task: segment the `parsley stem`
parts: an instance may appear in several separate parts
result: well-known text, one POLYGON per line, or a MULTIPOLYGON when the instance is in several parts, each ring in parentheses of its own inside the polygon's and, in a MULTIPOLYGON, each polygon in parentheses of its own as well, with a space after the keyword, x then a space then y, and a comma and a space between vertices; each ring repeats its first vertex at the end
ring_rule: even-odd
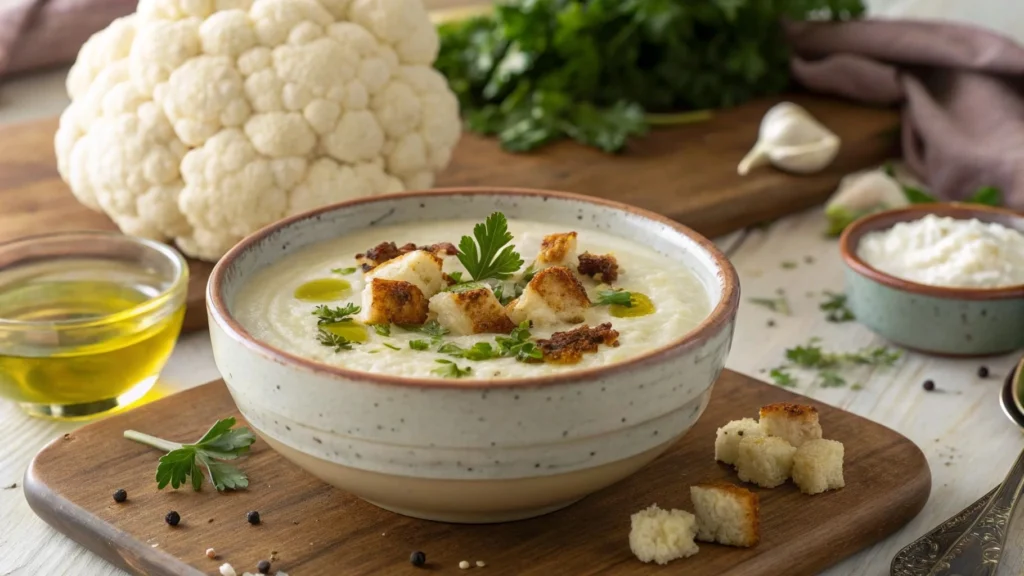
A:
POLYGON ((123 435, 127 439, 161 450, 168 452, 182 448, 182 444, 169 441, 136 431, 132 430, 126 430, 123 435))

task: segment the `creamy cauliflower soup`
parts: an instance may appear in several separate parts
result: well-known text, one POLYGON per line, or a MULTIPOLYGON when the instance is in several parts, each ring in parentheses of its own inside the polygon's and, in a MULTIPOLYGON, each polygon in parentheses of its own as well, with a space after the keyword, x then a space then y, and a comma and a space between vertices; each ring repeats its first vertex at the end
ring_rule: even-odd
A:
POLYGON ((711 312, 706 289, 690 270, 642 245, 602 232, 520 220, 507 221, 497 212, 483 222, 456 220, 373 228, 308 247, 258 272, 240 292, 233 306, 234 314, 254 338, 296 355, 350 369, 408 377, 496 379, 540 376, 619 363, 675 341, 701 323, 711 312))

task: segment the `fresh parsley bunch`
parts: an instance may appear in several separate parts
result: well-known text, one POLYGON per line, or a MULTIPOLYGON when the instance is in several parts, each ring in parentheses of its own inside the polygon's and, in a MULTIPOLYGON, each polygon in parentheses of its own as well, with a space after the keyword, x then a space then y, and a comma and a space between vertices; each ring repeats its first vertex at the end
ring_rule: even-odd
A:
POLYGON ((861 0, 508 0, 487 15, 440 26, 441 50, 435 65, 446 77, 459 99, 470 130, 498 137, 506 151, 526 151, 566 137, 610 153, 622 150, 629 138, 646 132, 645 112, 679 112, 733 107, 750 99, 779 92, 787 87, 789 53, 780 24, 781 19, 840 18, 857 17, 865 11, 861 0))

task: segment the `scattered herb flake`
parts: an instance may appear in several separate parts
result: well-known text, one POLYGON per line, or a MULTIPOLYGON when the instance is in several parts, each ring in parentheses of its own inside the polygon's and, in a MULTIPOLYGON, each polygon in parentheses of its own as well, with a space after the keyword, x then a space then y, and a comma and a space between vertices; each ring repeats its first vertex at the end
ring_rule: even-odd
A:
POLYGON ((344 306, 336 307, 332 307, 325 305, 319 305, 314 308, 312 314, 318 317, 318 323, 319 325, 336 323, 351 320, 351 316, 357 314, 361 311, 361 307, 352 303, 349 303, 344 306))
POLYGON ((472 371, 472 367, 461 368, 451 360, 439 359, 435 361, 441 365, 433 370, 432 372, 440 376, 451 378, 459 378, 470 375, 472 371))
POLYGON ((346 338, 329 331, 319 328, 318 330, 317 339, 320 344, 324 346, 333 348, 335 352, 352 349, 352 342, 346 338))
POLYGON ((507 357, 515 357, 518 361, 525 362, 533 362, 541 360, 543 357, 541 350, 530 340, 529 321, 524 321, 511 332, 509 336, 498 336, 496 339, 501 355, 507 357))
POLYGON ((420 351, 424 351, 429 349, 430 345, 428 341, 422 340, 410 340, 409 343, 409 347, 414 350, 420 351))
POLYGON ((394 350, 401 350, 401 348, 397 346, 385 342, 383 345, 388 348, 394 350))
POLYGON ((234 428, 236 418, 230 417, 217 421, 197 442, 190 444, 180 444, 131 430, 124 431, 125 438, 162 450, 167 450, 167 454, 160 458, 156 473, 157 489, 162 489, 168 485, 175 489, 190 480, 194 491, 200 491, 203 481, 203 469, 218 491, 240 489, 248 487, 248 479, 244 472, 221 461, 235 459, 247 453, 256 439, 247 427, 234 428))
POLYGON ((613 290, 606 290, 598 292, 598 299, 594 304, 594 306, 605 305, 618 305, 628 307, 632 307, 632 294, 627 291, 619 289, 613 290))
POLYGON ((786 269, 794 269, 798 266, 796 262, 787 260, 780 263, 781 268, 786 269))
POLYGON ((379 335, 387 337, 391 334, 390 324, 374 324, 373 327, 374 331, 379 335))
POLYGON ((828 322, 841 323, 855 320, 855 316, 847 306, 847 296, 842 293, 835 293, 828 291, 824 291, 823 294, 827 299, 819 304, 819 309, 826 312, 826 319, 828 322))
POLYGON ((349 267, 345 268, 332 268, 330 272, 342 275, 350 275, 356 272, 357 268, 355 267, 349 267))
POLYGON ((838 387, 845 386, 847 383, 845 379, 833 370, 823 370, 818 373, 819 383, 823 388, 838 387))
POLYGON ((788 316, 792 314, 792 310, 786 296, 780 292, 779 296, 775 298, 750 298, 748 301, 753 304, 767 308, 771 310, 788 316))
POLYGON ((500 212, 494 212, 482 223, 475 225, 472 236, 463 236, 460 241, 457 257, 473 279, 478 281, 491 278, 502 280, 508 278, 522 266, 523 260, 512 245, 513 235, 508 231, 506 217, 500 212))
POLYGON ((851 390, 856 391, 862 390, 864 388, 862 384, 858 383, 854 383, 850 388, 851 390))
POLYGON ((863 349, 852 353, 834 353, 826 351, 819 345, 820 339, 812 338, 806 344, 790 348, 785 351, 787 363, 771 370, 770 375, 776 384, 784 386, 795 386, 799 381, 788 369, 799 368, 816 373, 818 383, 824 388, 845 386, 848 382, 841 372, 843 368, 861 365, 885 367, 894 365, 902 356, 902 352, 883 346, 863 349))
POLYGON ((783 367, 770 369, 769 375, 775 384, 784 387, 795 387, 798 381, 783 367))

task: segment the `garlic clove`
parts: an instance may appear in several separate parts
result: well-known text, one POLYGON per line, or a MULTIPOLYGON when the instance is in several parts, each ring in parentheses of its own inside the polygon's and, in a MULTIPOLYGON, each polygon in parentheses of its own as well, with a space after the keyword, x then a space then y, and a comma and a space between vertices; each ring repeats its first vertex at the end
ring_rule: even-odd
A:
POLYGON ((762 120, 759 130, 758 141, 739 164, 737 170, 740 175, 744 175, 757 166, 771 163, 777 167, 792 172, 806 174, 821 170, 833 161, 838 152, 840 145, 840 138, 819 122, 803 108, 790 102, 782 102, 769 109, 762 120))
POLYGON ((841 180, 837 189, 827 202, 824 211, 829 224, 828 234, 837 235, 848 225, 859 218, 878 211, 906 206, 909 202, 900 183, 880 169, 874 169, 853 173, 846 176, 841 180))

